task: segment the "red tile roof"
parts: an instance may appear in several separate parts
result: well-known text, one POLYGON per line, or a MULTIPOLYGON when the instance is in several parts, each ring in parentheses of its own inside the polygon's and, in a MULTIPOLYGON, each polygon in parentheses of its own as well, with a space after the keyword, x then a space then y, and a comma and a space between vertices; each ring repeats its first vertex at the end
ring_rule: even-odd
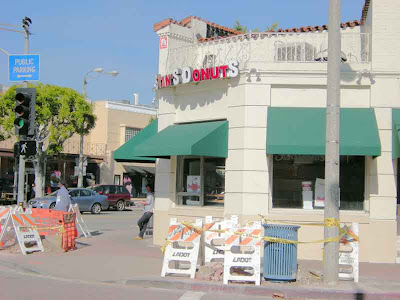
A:
POLYGON ((189 27, 192 19, 196 19, 202 21, 211 26, 235 35, 237 34, 241 34, 242 33, 231 28, 225 27, 212 22, 210 22, 201 18, 194 16, 189 16, 179 21, 177 21, 171 18, 169 18, 155 24, 154 24, 153 28, 155 32, 156 32, 165 27, 171 24, 174 24, 179 25, 185 27, 189 27))
MULTIPOLYGON (((275 31, 268 31, 271 32, 308 32, 321 31, 328 30, 328 25, 324 25, 318 26, 319 25, 315 26, 296 27, 287 29, 281 29, 281 28, 275 31)), ((349 21, 344 23, 341 23, 341 28, 346 29, 344 28, 351 27, 351 28, 361 25, 361 22, 357 20, 352 21, 354 22, 349 21)))
MULTIPOLYGON (((194 19, 200 20, 216 28, 224 30, 231 35, 222 37, 200 38, 198 42, 205 42, 215 40, 223 39, 233 35, 243 34, 242 32, 210 22, 195 16, 190 16, 183 19, 179 22, 170 18, 154 24, 154 31, 157 31, 171 24, 175 24, 186 27, 190 24, 191 20, 194 19)), ((296 33, 307 32, 324 31, 329 29, 327 25, 316 26, 307 26, 297 27, 286 29, 279 29, 275 31, 267 31, 270 32, 294 32, 296 33)), ((362 25, 365 21, 367 16, 371 0, 365 0, 365 3, 362 12, 361 20, 354 20, 353 22, 349 21, 341 24, 341 28, 345 29, 349 27, 352 28, 362 25)))

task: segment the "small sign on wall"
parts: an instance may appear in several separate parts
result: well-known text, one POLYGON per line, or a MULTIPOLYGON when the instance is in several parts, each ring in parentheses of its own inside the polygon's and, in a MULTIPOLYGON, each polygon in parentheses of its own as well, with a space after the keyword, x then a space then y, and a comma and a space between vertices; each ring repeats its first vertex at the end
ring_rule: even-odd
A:
POLYGON ((165 37, 160 37, 160 49, 166 49, 168 45, 168 37, 164 36, 165 37))
POLYGON ((187 176, 187 192, 200 193, 201 186, 200 185, 200 176, 187 176))

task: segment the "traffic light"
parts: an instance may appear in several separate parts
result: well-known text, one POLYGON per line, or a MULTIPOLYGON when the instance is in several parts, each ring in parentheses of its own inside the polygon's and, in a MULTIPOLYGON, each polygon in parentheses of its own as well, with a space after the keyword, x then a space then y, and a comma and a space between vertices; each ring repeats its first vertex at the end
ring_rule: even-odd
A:
POLYGON ((17 88, 16 91, 15 102, 16 100, 15 113, 15 119, 14 123, 16 131, 16 135, 27 136, 33 137, 35 133, 35 111, 36 89, 34 88, 17 88))

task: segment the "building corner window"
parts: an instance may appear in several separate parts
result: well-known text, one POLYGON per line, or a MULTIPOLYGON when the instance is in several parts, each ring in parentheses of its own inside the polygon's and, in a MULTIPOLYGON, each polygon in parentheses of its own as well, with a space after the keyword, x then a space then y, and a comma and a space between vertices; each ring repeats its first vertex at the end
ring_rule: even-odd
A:
POLYGON ((200 206, 224 206, 225 190, 225 158, 197 157, 183 157, 179 156, 177 160, 177 205, 200 206))
MULTIPOLYGON (((324 209, 325 189, 324 181, 325 175, 325 165, 324 156, 316 155, 273 155, 273 183, 272 206, 274 208, 324 209)), ((359 211, 364 209, 365 170, 365 156, 340 156, 340 210, 355 210, 359 211)))

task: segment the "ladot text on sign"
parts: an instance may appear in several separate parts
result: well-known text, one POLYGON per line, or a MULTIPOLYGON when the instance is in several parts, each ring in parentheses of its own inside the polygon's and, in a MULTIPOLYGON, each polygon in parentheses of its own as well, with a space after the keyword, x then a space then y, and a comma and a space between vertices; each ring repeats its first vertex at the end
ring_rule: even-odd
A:
POLYGON ((239 62, 236 60, 231 60, 227 65, 205 68, 197 69, 193 69, 189 67, 178 68, 171 74, 166 75, 162 76, 160 75, 156 75, 156 85, 158 89, 166 87, 175 86, 192 82, 197 82, 222 78, 230 78, 237 77, 239 73, 239 62))

